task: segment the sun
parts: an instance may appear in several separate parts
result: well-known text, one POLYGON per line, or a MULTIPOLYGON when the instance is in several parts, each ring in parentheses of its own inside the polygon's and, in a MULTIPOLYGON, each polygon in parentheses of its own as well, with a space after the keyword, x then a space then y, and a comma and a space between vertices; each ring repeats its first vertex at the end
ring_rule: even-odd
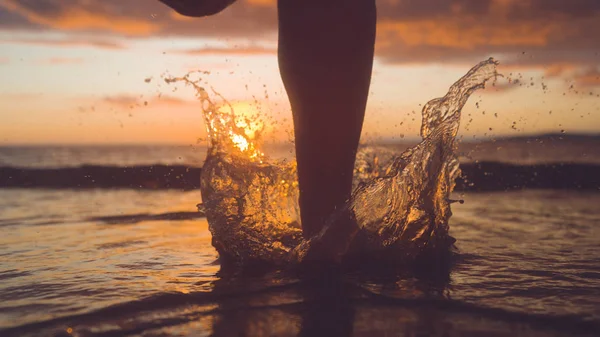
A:
POLYGON ((268 126, 265 122, 263 113, 254 103, 243 101, 239 102, 235 102, 231 104, 234 114, 234 119, 236 127, 243 129, 246 136, 250 139, 254 141, 260 142, 261 137, 265 132, 268 126))

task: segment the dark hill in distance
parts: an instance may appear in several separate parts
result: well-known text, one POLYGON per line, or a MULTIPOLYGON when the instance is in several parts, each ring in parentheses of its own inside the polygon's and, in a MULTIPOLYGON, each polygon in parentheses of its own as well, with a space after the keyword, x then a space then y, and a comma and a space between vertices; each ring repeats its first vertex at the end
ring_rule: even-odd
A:
MULTIPOLYGON (((456 191, 499 191, 530 188, 541 189, 567 189, 600 191, 600 135, 555 134, 506 137, 475 142, 461 142, 459 147, 462 175, 457 181, 456 191)), ((116 165, 84 165, 69 167, 30 167, 0 166, 0 188, 90 189, 111 189, 118 188, 152 190, 168 189, 189 190, 198 189, 201 168, 188 165, 165 165, 167 164, 122 166, 116 165)), ((373 146, 392 149, 397 153, 415 143, 406 142, 398 143, 382 143, 373 146)))

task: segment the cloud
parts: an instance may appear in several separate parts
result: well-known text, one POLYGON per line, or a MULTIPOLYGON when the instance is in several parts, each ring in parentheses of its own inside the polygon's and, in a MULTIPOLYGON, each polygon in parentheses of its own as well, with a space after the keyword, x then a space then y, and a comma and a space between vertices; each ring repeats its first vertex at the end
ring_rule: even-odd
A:
POLYGON ((206 55, 216 55, 239 56, 251 56, 272 55, 276 55, 278 49, 273 48, 258 46, 247 46, 243 47, 234 47, 230 48, 220 47, 209 47, 193 49, 183 50, 177 50, 172 52, 181 54, 197 56, 206 55))
POLYGON ((574 78, 575 85, 578 87, 583 87, 587 88, 592 87, 600 87, 600 72, 598 68, 589 68, 584 72, 577 74, 574 78))
POLYGON ((547 64, 567 61, 582 61, 580 56, 576 55, 577 60, 572 59, 575 54, 586 53, 586 62, 598 62, 592 52, 600 49, 600 41, 596 36, 596 31, 600 30, 600 2, 593 0, 551 1, 531 0, 457 0, 452 1, 440 0, 408 0, 399 2, 385 2, 380 6, 377 53, 384 60, 391 63, 424 62, 449 63, 461 63, 493 56, 513 64, 524 62, 528 64, 547 64), (536 54, 535 60, 529 57, 536 54), (521 57, 524 50, 526 57, 521 57))
MULTIPOLYGON (((35 25, 44 26, 60 30, 75 31, 83 30, 88 31, 105 31, 119 34, 140 35, 147 35, 155 32, 160 28, 152 22, 143 18, 121 14, 115 1, 97 2, 70 0, 5 0, 2 5, 6 9, 20 16, 35 25)), ((138 7, 142 8, 142 4, 138 2, 138 7)))
POLYGON ((7 44, 21 44, 42 46, 65 47, 87 47, 116 50, 126 48, 123 44, 113 40, 96 38, 76 37, 69 37, 67 38, 22 38, 0 39, 0 43, 7 44))
POLYGON ((545 71, 545 76, 548 77, 559 77, 575 70, 576 68, 573 64, 563 63, 556 63, 548 66, 544 69, 545 71))
POLYGON ((127 94, 119 94, 121 95, 117 95, 105 96, 102 100, 102 102, 112 105, 120 107, 128 107, 126 108, 132 107, 138 104, 139 104, 138 96, 135 96, 127 94))
POLYGON ((0 64, 8 64, 10 61, 10 59, 6 57, 0 57, 0 64))
POLYGON ((137 0, 122 1, 118 0, 91 1, 83 0, 4 0, 1 4, 0 18, 6 17, 6 21, 0 21, 0 26, 15 29, 40 29, 40 27, 61 31, 111 34, 119 36, 136 37, 177 36, 196 37, 256 37, 275 32, 277 20, 275 7, 253 2, 239 1, 218 15, 200 19, 189 18, 181 16, 159 1, 137 0))
POLYGON ((84 59, 82 58, 76 58, 56 57, 52 57, 54 58, 50 58, 43 60, 42 59, 42 63, 54 65, 75 64, 79 64, 83 63, 84 59))
POLYGON ((102 102, 115 107, 131 109, 135 107, 163 105, 172 106, 186 106, 197 103, 195 101, 191 101, 168 95, 161 95, 150 98, 146 98, 141 95, 120 94, 118 95, 112 95, 103 97, 102 102))
MULTIPOLYGON (((573 64, 581 66, 600 64, 597 52, 600 48, 600 42, 596 32, 600 31, 600 1, 595 0, 378 0, 378 33, 376 54, 380 61, 389 64, 425 63, 470 64, 493 55, 506 65, 542 67, 558 64, 573 64)), ((0 11, 0 29, 38 30, 42 27, 47 30, 101 35, 105 37, 187 37, 248 39, 275 42, 277 26, 276 4, 275 0, 240 0, 219 14, 205 18, 190 18, 179 15, 158 1, 138 0, 108 0, 98 1, 76 0, 5 0, 0 11)), ((252 54, 252 49, 242 50, 211 48, 183 51, 192 55, 214 54, 252 54)), ((257 53, 271 53, 273 50, 253 50, 257 53)))
POLYGON ((198 102, 183 99, 173 96, 166 95, 162 95, 152 99, 152 100, 151 104, 161 104, 173 106, 175 105, 180 106, 186 106, 191 104, 195 104, 198 102))

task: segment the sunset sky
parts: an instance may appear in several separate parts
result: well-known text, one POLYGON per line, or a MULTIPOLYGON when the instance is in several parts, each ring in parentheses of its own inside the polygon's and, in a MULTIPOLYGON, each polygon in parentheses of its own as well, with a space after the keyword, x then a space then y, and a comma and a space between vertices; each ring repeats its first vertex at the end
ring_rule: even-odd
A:
MULTIPOLYGON (((192 70, 211 71, 204 79, 231 102, 240 114, 250 114, 259 109, 272 119, 271 138, 284 140, 289 138, 291 113, 279 75, 276 56, 277 24, 275 0, 240 0, 216 16, 199 19, 182 17, 156 0, 0 0, 0 144, 169 143, 192 144, 206 135, 200 111, 190 88, 166 84, 161 77, 165 75, 181 76, 192 70)), ((473 96, 464 112, 461 132, 466 139, 565 131, 569 133, 600 133, 600 0, 379 0, 375 66, 364 131, 364 140, 414 138, 418 135, 421 105, 444 94, 448 87, 478 62, 492 56, 502 63, 498 70, 506 77, 473 96)))

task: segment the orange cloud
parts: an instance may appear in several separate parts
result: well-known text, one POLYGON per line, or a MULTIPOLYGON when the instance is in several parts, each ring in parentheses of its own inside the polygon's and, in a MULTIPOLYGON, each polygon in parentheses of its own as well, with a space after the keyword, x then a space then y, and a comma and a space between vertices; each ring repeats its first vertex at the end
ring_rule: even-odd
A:
POLYGON ((196 56, 201 55, 217 55, 236 56, 240 56, 244 55, 248 56, 269 55, 274 55, 278 52, 276 48, 272 48, 257 46, 248 46, 246 47, 237 47, 229 48, 209 47, 203 48, 184 50, 174 51, 174 52, 187 55, 192 55, 196 56))
POLYGON ((600 71, 596 68, 591 68, 586 71, 575 76, 574 80, 576 85, 580 87, 596 87, 600 86, 600 71))
POLYGON ((385 21, 378 24, 379 48, 399 44, 407 47, 424 45, 455 48, 470 50, 482 45, 489 46, 543 46, 547 44, 550 36, 555 36, 562 33, 560 25, 548 25, 539 23, 527 22, 499 27, 495 25, 482 26, 477 18, 446 18, 443 23, 435 19, 399 22, 395 21, 385 21))
POLYGON ((124 49, 125 47, 121 43, 111 40, 95 38, 73 37, 60 39, 54 38, 31 38, 9 39, 0 39, 0 43, 13 44, 21 44, 45 46, 68 47, 89 47, 105 49, 124 49))
POLYGON ((277 21, 275 7, 241 1, 217 15, 200 19, 194 18, 187 18, 177 14, 167 6, 158 1, 132 1, 110 0, 97 1, 79 0, 46 0, 42 2, 21 0, 0 0, 0 17, 11 19, 0 22, 0 30, 3 26, 12 29, 33 29, 44 27, 59 31, 98 33, 132 37, 167 36, 207 36, 214 37, 255 36, 276 31, 277 21))
POLYGON ((54 65, 71 64, 79 64, 83 63, 84 59, 82 58, 71 58, 57 57, 53 57, 55 58, 51 58, 43 60, 42 62, 48 64, 54 65))
POLYGON ((122 95, 118 95, 108 96, 104 97, 102 101, 105 103, 116 106, 121 107, 132 107, 139 104, 138 97, 136 96, 125 94, 120 94, 122 95))
POLYGON ((130 109, 136 107, 154 105, 161 104, 159 105, 178 106, 186 106, 192 104, 196 104, 196 102, 182 99, 177 97, 167 95, 163 95, 157 96, 147 99, 142 96, 138 96, 127 94, 119 94, 121 95, 105 96, 102 100, 102 102, 120 108, 126 108, 130 109))
POLYGON ((545 76, 548 77, 558 77, 563 75, 576 69, 576 67, 574 64, 560 63, 555 63, 557 64, 552 64, 546 67, 545 68, 545 76))
POLYGON ((81 30, 97 30, 132 35, 148 35, 159 30, 159 27, 151 21, 144 19, 122 16, 115 13, 108 15, 102 12, 94 13, 78 6, 63 6, 60 11, 51 16, 44 15, 33 10, 22 2, 15 0, 5 0, 3 4, 4 7, 23 16, 31 22, 57 29, 74 31, 81 30))
POLYGON ((173 106, 175 105, 180 106, 186 106, 192 104, 197 104, 197 102, 195 101, 191 101, 182 99, 177 97, 166 95, 161 95, 161 96, 154 98, 152 101, 153 104, 161 104, 173 106))
MULTIPOLYGON (((534 65, 561 63, 598 64, 600 60, 588 52, 600 50, 600 42, 596 32, 600 30, 600 1, 589 0, 377 0, 379 21, 376 56, 384 63, 470 63, 492 55, 510 62, 534 65), (516 58, 522 51, 544 54, 548 57, 528 60, 516 58)), ((189 18, 181 16, 159 1, 85 0, 47 0, 41 1, 7 0, 0 4, 0 29, 45 29, 110 36, 145 37, 174 37, 231 38, 275 42, 277 29, 276 5, 274 0, 240 0, 219 14, 204 18, 189 18)), ((244 52, 231 49, 206 48, 187 52, 194 55, 211 54, 267 54, 275 51, 248 48, 244 52)))
POLYGON ((600 61, 591 51, 597 51, 600 47, 600 41, 594 33, 600 29, 600 2, 583 0, 561 1, 555 0, 442 0, 396 1, 378 1, 379 18, 376 54, 384 63, 471 63, 482 58, 494 56, 505 63, 535 65, 547 65, 555 63, 596 63, 600 61), (526 57, 519 57, 525 50, 527 53, 526 57))

